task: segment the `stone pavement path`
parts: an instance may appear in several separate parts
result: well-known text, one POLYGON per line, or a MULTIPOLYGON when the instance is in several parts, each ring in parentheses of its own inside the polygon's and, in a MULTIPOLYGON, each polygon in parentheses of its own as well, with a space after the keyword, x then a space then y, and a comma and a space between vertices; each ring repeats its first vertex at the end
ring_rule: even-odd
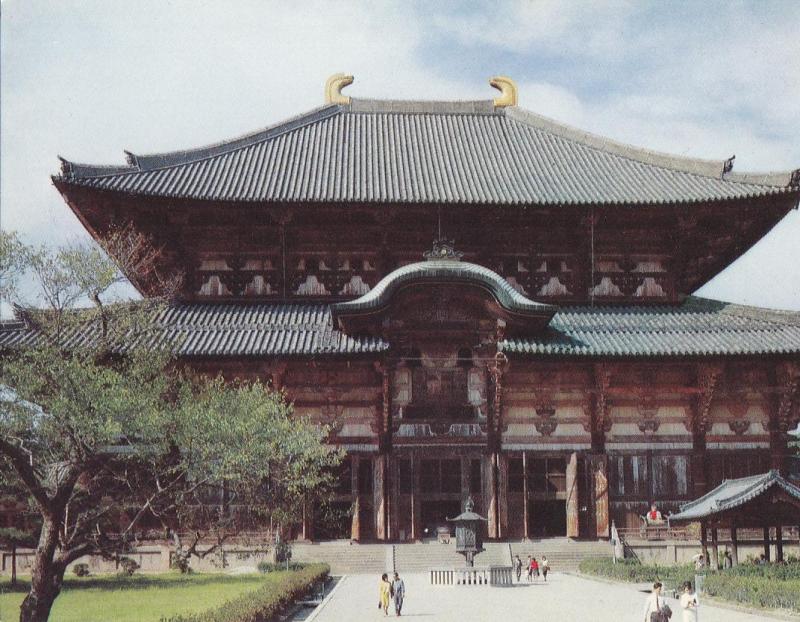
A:
MULTIPOLYGON (((429 586, 427 574, 412 574, 403 576, 407 591, 402 617, 423 622, 515 622, 529 620, 547 622, 642 622, 645 593, 638 592, 635 586, 622 584, 608 584, 554 572, 549 577, 548 583, 521 584, 512 588, 441 586, 429 586)), ((308 618, 309 622, 347 622, 378 621, 386 618, 378 608, 378 577, 369 575, 350 575, 343 579, 329 600, 308 618)), ((699 622, 753 622, 770 618, 705 605, 700 599, 699 622)), ((667 599, 674 613, 671 622, 681 622, 682 617, 676 601, 667 599)), ((390 605, 390 619, 395 616, 390 605)))

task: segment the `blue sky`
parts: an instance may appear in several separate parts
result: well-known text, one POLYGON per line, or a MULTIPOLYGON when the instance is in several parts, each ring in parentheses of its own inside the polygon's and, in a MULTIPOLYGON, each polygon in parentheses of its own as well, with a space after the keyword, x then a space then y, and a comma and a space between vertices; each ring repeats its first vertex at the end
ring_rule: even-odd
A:
MULTIPOLYGON (((420 99, 492 98, 488 77, 511 75, 520 85, 520 106, 591 131, 641 146, 689 156, 722 159, 736 153, 736 170, 786 170, 800 167, 800 1, 709 2, 367 2, 161 1, 83 0, 3 0, 2 5, 2 61, 0 219, 3 228, 18 230, 29 242, 57 244, 86 235, 50 183, 59 154, 79 162, 120 163, 125 148, 142 154, 198 146, 248 132, 321 104, 325 77, 340 70, 356 75, 348 93, 354 96, 420 99)), ((698 293, 729 301, 800 310, 800 214, 796 209, 751 251, 698 293)))

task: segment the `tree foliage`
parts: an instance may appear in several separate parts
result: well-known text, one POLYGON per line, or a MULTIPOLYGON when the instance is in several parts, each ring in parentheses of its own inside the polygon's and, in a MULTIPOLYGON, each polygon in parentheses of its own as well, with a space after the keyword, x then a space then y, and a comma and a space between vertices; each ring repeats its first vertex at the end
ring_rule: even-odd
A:
POLYGON ((0 394, 0 467, 5 488, 22 490, 41 523, 30 593, 23 604, 21 620, 44 620, 59 590, 66 566, 85 554, 117 555, 151 533, 173 534, 186 557, 206 554, 243 529, 275 521, 279 525, 297 519, 303 503, 323 494, 329 484, 327 473, 342 457, 323 443, 328 431, 294 416, 283 395, 260 383, 194 375, 152 338, 160 311, 177 288, 178 279, 161 277, 157 272, 158 255, 141 236, 126 228, 113 233, 101 246, 73 247, 52 252, 4 244, 16 254, 0 261, 10 272, 30 274, 38 284, 44 308, 19 310, 33 337, 23 346, 4 352, 0 362, 0 381, 6 388, 0 394), (162 295, 135 302, 108 303, 109 292, 129 273, 161 285, 162 295))

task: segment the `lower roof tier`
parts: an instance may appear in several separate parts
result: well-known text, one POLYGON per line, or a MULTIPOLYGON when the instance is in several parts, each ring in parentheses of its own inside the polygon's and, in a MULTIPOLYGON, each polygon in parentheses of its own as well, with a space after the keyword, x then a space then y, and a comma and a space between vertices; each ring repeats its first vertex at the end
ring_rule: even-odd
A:
MULTIPOLYGON (((501 350, 511 355, 578 358, 589 357, 697 357, 800 354, 800 312, 777 311, 690 297, 679 307, 563 307, 556 313, 545 330, 525 338, 508 339, 499 343, 501 350)), ((288 357, 376 355, 388 350, 391 344, 381 338, 345 334, 334 327, 329 304, 276 304, 254 303, 216 304, 182 303, 160 311, 155 329, 136 339, 145 339, 148 347, 172 347, 178 356, 195 357, 283 356, 288 357)), ((23 346, 35 339, 36 333, 23 322, 13 322, 0 327, 0 348, 23 346)), ((97 332, 85 327, 68 337, 68 346, 77 347, 91 339, 97 332)))

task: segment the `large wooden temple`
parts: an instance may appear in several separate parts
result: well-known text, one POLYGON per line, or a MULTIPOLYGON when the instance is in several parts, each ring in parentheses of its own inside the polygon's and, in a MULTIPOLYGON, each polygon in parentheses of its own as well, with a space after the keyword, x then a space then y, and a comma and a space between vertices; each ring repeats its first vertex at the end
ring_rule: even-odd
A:
MULTIPOLYGON (((323 523, 309 511, 296 537, 402 541, 423 539, 472 496, 492 538, 608 537, 610 521, 633 526, 652 500, 668 512, 712 489, 723 480, 787 467, 787 431, 800 421, 800 315, 697 298, 691 294, 755 244, 800 201, 800 170, 783 174, 740 174, 731 162, 690 159, 631 147, 554 122, 517 106, 516 86, 507 78, 493 79, 500 96, 486 101, 388 101, 350 98, 341 91, 353 78, 339 74, 327 82, 324 106, 247 136, 192 150, 150 155, 129 154, 125 166, 91 166, 65 161, 53 183, 92 236, 101 237, 113 226, 131 223, 163 248, 163 271, 186 273, 183 297, 159 318, 162 340, 175 343, 181 359, 201 370, 270 381, 293 401, 296 412, 333 426, 330 441, 347 449, 336 503, 352 512, 345 522, 323 523)), ((134 285, 147 297, 150 283, 131 274, 134 285)))

